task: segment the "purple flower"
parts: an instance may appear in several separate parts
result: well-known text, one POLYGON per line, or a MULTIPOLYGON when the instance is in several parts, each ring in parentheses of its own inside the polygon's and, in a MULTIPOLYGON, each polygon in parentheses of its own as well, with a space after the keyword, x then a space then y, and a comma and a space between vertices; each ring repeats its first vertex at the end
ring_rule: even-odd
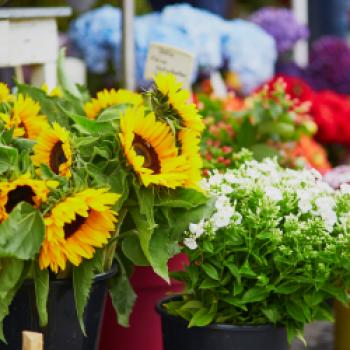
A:
POLYGON ((298 40, 307 38, 309 33, 307 26, 298 23, 291 10, 284 8, 265 7, 252 14, 250 20, 258 25, 271 35, 275 39, 278 52, 281 53, 288 51, 293 47, 298 40))
POLYGON ((346 41, 340 38, 330 36, 326 36, 314 42, 311 50, 309 64, 306 71, 309 81, 314 89, 319 90, 329 89, 341 93, 346 94, 350 93, 350 48, 347 44, 346 41))

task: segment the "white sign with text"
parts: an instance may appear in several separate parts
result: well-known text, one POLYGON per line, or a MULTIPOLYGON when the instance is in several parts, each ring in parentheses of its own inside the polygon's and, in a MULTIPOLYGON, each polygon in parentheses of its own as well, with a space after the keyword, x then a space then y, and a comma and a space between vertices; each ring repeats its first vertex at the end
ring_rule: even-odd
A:
POLYGON ((172 73, 177 79, 179 81, 183 83, 183 87, 187 88, 190 86, 194 65, 194 56, 190 53, 186 51, 170 46, 158 43, 151 43, 148 52, 144 75, 145 79, 149 80, 153 79, 158 72, 163 72, 172 73))

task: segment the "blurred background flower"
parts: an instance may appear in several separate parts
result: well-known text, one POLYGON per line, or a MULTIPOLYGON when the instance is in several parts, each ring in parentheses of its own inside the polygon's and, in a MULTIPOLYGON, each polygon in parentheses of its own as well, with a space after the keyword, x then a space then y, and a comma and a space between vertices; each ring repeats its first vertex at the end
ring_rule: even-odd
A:
POLYGON ((298 40, 307 38, 309 34, 308 28, 297 21, 292 11, 286 8, 264 7, 251 15, 250 20, 261 27, 275 39, 278 53, 284 53, 292 48, 298 40))

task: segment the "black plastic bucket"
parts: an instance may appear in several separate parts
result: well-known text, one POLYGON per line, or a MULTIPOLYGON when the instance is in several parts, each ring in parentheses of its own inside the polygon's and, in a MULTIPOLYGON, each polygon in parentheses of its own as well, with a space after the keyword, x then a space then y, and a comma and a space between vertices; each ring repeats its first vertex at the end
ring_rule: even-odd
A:
POLYGON ((156 308, 161 317, 163 338, 164 350, 255 350, 288 350, 287 333, 285 327, 276 327, 272 325, 252 326, 238 326, 222 324, 214 324, 204 327, 194 327, 188 328, 188 322, 180 317, 170 315, 163 306, 163 305, 175 298, 165 298, 157 304, 156 308))
POLYGON ((86 329, 87 337, 84 336, 80 328, 76 313, 72 280, 56 280, 50 281, 50 286, 48 302, 47 306, 48 310, 48 326, 44 328, 40 328, 35 299, 34 286, 32 281, 25 282, 14 299, 10 307, 10 314, 4 319, 4 332, 8 345, 6 345, 0 341, 0 350, 22 350, 22 339, 21 332, 24 330, 41 332, 44 336, 44 350, 97 350, 99 345, 99 339, 101 324, 106 297, 107 287, 107 280, 117 272, 115 267, 111 271, 97 275, 94 279, 89 298, 84 315, 84 320, 86 329))

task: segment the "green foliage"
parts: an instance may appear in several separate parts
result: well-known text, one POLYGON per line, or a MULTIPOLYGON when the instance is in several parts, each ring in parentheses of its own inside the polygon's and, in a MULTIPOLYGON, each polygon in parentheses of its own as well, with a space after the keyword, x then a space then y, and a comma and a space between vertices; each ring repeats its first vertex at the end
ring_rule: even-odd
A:
POLYGON ((95 260, 89 260, 81 264, 77 267, 73 268, 73 281, 74 295, 77 313, 77 315, 82 332, 86 335, 85 327, 83 318, 84 314, 84 310, 89 297, 90 290, 92 285, 95 272, 96 263, 95 260))
POLYGON ((9 218, 0 225, 0 258, 8 258, 10 257, 25 260, 33 259, 40 249, 44 236, 45 229, 43 219, 41 213, 30 205, 28 203, 22 202, 10 213, 9 218))
POLYGON ((122 258, 118 258, 118 268, 119 266, 118 274, 109 281, 109 294, 111 298, 114 307, 117 313, 118 321, 122 326, 129 327, 129 317, 136 299, 136 295, 131 285, 127 271, 121 259, 122 258))
POLYGON ((34 284, 35 286, 36 304, 38 312, 40 324, 41 327, 45 327, 47 325, 48 321, 47 306, 47 302, 49 294, 49 270, 41 270, 38 265, 39 264, 34 263, 33 274, 34 284))
POLYGON ((10 258, 2 259, 0 265, 0 287, 1 285, 0 294, 0 341, 6 342, 3 332, 3 322, 5 318, 9 313, 9 307, 20 285, 26 274, 25 263, 21 260, 10 258))

